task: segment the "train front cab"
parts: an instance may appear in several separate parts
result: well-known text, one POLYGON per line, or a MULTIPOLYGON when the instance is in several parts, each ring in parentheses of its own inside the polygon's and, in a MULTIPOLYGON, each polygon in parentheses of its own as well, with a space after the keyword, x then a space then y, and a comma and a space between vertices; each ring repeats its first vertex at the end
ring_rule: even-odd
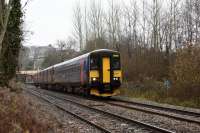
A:
POLYGON ((120 94, 120 92, 119 88, 121 84, 122 80, 122 74, 120 60, 120 54, 117 52, 97 52, 99 53, 94 53, 90 55, 89 64, 90 71, 89 72, 90 91, 91 96, 92 95, 104 97, 108 97, 113 96, 120 94))

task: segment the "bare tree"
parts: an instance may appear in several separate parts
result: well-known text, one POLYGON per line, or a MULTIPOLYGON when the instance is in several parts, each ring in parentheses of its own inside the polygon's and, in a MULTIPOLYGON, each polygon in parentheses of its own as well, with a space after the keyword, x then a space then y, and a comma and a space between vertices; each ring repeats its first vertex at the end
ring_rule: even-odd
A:
POLYGON ((55 45, 58 47, 58 51, 60 51, 58 53, 60 58, 60 62, 63 62, 65 59, 65 51, 67 44, 67 42, 62 40, 58 40, 55 45))
POLYGON ((33 68, 34 70, 39 69, 38 60, 39 59, 40 59, 39 55, 40 56, 39 48, 35 48, 33 52, 33 68))
POLYGON ((183 29, 184 28, 183 30, 185 38, 184 37, 185 41, 186 42, 192 43, 194 34, 193 29, 194 25, 193 24, 192 7, 193 9, 192 0, 186 0, 183 6, 183 19, 184 25, 183 29))
POLYGON ((169 67, 174 60, 173 58, 178 49, 184 47, 184 44, 189 42, 194 43, 195 41, 197 44, 200 40, 199 29, 200 31, 200 4, 199 0, 168 0, 164 1, 156 0, 142 0, 142 2, 131 0, 128 3, 124 0, 124 6, 113 0, 107 0, 108 7, 106 6, 101 6, 101 0, 90 0, 90 5, 85 6, 85 10, 81 11, 84 15, 83 34, 86 46, 85 49, 89 51, 98 48, 112 48, 120 51, 127 71, 133 75, 141 76, 154 77, 160 80, 165 76, 165 77, 169 76, 169 67), (99 41, 100 41, 107 45, 99 45, 99 41), (127 56, 130 60, 126 62, 127 56))
POLYGON ((65 48, 68 50, 75 49, 76 42, 73 38, 69 36, 67 39, 65 48))
POLYGON ((12 1, 13 0, 9 0, 8 3, 5 3, 5 0, 0 0, 0 53, 2 48, 2 44, 7 28, 7 26, 10 14, 12 7, 11 5, 12 1))
POLYGON ((88 42, 88 20, 87 7, 85 3, 84 12, 84 23, 85 37, 85 44, 89 43, 88 42))
MULTIPOLYGON (((164 17, 161 28, 162 35, 161 33, 162 38, 162 42, 161 42, 163 47, 164 47, 165 52, 166 50, 166 55, 169 56, 170 50, 171 52, 174 47, 176 49, 178 46, 178 21, 180 14, 178 8, 180 1, 178 0, 170 0, 168 4, 169 4, 168 7, 169 7, 166 12, 164 16, 164 17)), ((164 48, 160 49, 163 50, 163 49, 164 48)))
POLYGON ((104 27, 104 14, 103 10, 101 6, 101 2, 100 1, 96 2, 97 1, 92 1, 90 8, 89 17, 90 28, 91 28, 92 33, 91 37, 92 35, 93 40, 95 40, 94 44, 95 46, 95 48, 97 48, 97 44, 96 40, 99 39, 105 38, 104 37, 105 30, 104 27))
POLYGON ((198 0, 194 0, 194 6, 195 20, 194 19, 195 23, 195 38, 196 44, 200 42, 200 37, 199 33, 200 25, 200 1, 198 0))
POLYGON ((142 22, 143 20, 142 27, 142 37, 143 35, 142 40, 143 46, 145 46, 146 42, 146 22, 147 22, 146 18, 147 20, 146 15, 146 8, 145 10, 146 5, 145 0, 143 0, 142 5, 142 22))
POLYGON ((83 16, 81 10, 80 4, 77 4, 76 8, 74 10, 74 24, 75 36, 79 41, 80 51, 84 50, 83 49, 83 26, 82 28, 83 22, 83 16))
POLYGON ((128 42, 127 43, 127 48, 129 57, 133 56, 132 55, 131 50, 132 52, 132 48, 135 48, 138 43, 137 35, 137 31, 138 17, 138 11, 137 2, 134 0, 132 0, 130 5, 128 6, 125 5, 124 14, 125 23, 124 30, 125 28, 125 33, 127 37, 128 42))
POLYGON ((160 6, 158 0, 153 0, 152 15, 152 39, 151 44, 154 49, 159 50, 160 38, 160 6))
POLYGON ((20 70, 25 70, 28 65, 28 64, 30 61, 29 55, 30 51, 30 49, 28 47, 22 46, 21 50, 20 48, 19 59, 18 63, 19 69, 20 70))
POLYGON ((114 4, 114 2, 115 1, 111 0, 109 2, 109 9, 108 14, 106 18, 107 27, 108 33, 109 43, 111 44, 111 48, 112 47, 119 51, 120 47, 120 43, 119 42, 121 39, 121 28, 120 21, 121 23, 120 16, 120 11, 121 13, 119 5, 114 4))
POLYGON ((72 37, 68 37, 67 40, 58 40, 55 45, 56 45, 56 46, 58 49, 57 54, 58 52, 58 57, 61 59, 59 59, 60 61, 58 62, 62 62, 69 58, 70 58, 74 55, 73 53, 75 48, 76 42, 72 37))

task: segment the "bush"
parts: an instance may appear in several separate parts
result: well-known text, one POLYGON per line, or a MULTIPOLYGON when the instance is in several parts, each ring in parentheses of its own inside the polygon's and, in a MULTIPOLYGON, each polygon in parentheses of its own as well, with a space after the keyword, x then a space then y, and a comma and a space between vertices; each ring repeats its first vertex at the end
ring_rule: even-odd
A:
POLYGON ((9 89, 4 88, 0 88, 0 132, 3 133, 30 133, 28 132, 35 133, 41 133, 48 132, 49 128, 48 123, 38 122, 39 121, 35 118, 35 114, 34 110, 30 109, 28 104, 22 95, 10 92, 9 89))
POLYGON ((174 64, 171 68, 171 72, 170 75, 173 85, 173 87, 170 94, 174 96, 182 99, 189 98, 196 98, 200 97, 200 48, 195 46, 191 46, 191 45, 186 48, 181 49, 177 51, 177 54, 176 59, 174 64))
POLYGON ((127 96, 130 97, 146 99, 155 101, 159 102, 167 97, 167 91, 163 85, 163 83, 161 82, 156 81, 152 79, 146 79, 142 82, 144 83, 139 83, 137 84, 128 82, 124 83, 123 84, 121 91, 121 95, 127 96))
POLYGON ((18 83, 14 77, 13 79, 9 81, 8 86, 10 87, 10 91, 13 92, 22 92, 22 90, 23 84, 19 82, 18 83))
POLYGON ((124 77, 129 81, 139 82, 143 82, 146 78, 149 78, 160 81, 165 77, 168 75, 168 66, 164 52, 156 51, 152 49, 150 49, 138 47, 138 48, 133 49, 131 58, 128 56, 126 52, 122 51, 121 54, 122 67, 124 71, 124 77))

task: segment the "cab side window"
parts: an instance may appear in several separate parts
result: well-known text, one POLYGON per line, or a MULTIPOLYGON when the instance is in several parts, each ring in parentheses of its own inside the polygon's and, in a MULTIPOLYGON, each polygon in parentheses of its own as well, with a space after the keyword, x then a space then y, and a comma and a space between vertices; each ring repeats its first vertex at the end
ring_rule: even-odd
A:
POLYGON ((120 58, 118 57, 114 57, 113 60, 113 69, 116 70, 120 69, 120 58))

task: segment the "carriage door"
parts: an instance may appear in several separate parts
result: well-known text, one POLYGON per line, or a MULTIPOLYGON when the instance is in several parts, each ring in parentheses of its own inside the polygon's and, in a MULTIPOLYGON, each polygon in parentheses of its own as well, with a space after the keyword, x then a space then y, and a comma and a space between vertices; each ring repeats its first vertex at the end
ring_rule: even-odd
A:
POLYGON ((110 83, 110 58, 108 57, 103 57, 102 61, 103 71, 103 83, 110 83))

